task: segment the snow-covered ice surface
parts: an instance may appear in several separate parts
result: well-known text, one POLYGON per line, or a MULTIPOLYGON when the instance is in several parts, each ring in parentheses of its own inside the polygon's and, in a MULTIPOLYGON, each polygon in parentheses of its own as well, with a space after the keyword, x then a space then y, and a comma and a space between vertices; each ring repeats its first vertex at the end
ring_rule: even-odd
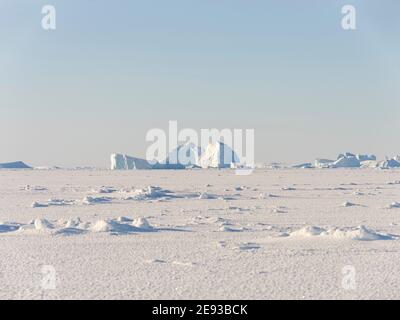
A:
POLYGON ((400 170, 352 169, 317 170, 289 169, 276 170, 258 169, 250 175, 235 175, 235 170, 154 170, 150 171, 56 170, 0 170, 0 299, 7 299, 204 299, 400 299, 400 183, 400 170), (354 268, 355 287, 342 286, 349 266, 354 268), (55 286, 46 286, 50 270, 55 272, 55 286))

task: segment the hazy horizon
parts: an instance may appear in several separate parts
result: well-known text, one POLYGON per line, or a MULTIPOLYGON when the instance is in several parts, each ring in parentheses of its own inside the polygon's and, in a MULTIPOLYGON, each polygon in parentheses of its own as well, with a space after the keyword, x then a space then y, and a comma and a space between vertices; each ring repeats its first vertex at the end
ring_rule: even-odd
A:
POLYGON ((20 160, 34 166, 51 165, 65 167, 85 166, 108 167, 111 153, 122 153, 143 158, 150 143, 145 140, 147 131, 154 128, 167 129, 169 120, 177 120, 180 128, 255 129, 255 161, 265 163, 274 161, 288 163, 309 162, 317 157, 332 158, 343 152, 372 153, 381 159, 399 154, 400 82, 399 1, 301 1, 221 0, 183 1, 100 1, 37 1, 6 0, 0 3, 0 35, 2 42, 0 69, 0 163, 20 160), (347 4, 355 6, 357 13, 357 29, 349 31, 341 29, 341 7, 347 4), (42 5, 53 4, 57 11, 57 30, 46 31, 41 28, 42 5))

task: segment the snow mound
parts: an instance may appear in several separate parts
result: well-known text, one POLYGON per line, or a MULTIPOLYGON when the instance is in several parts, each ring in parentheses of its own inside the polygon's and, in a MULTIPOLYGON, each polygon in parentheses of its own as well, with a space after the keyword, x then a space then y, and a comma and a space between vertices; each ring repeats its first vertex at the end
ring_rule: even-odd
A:
POLYGON ((20 190, 31 191, 46 191, 49 190, 45 187, 41 186, 36 186, 26 185, 26 186, 20 189, 20 190))
POLYGON ((297 189, 293 187, 282 187, 281 190, 286 191, 294 191, 297 189))
POLYGON ((209 199, 209 195, 206 193, 204 192, 199 195, 199 199, 209 199))
POLYGON ((96 232, 107 232, 114 231, 115 229, 115 223, 114 225, 111 221, 103 220, 98 220, 90 229, 91 231, 96 232))
POLYGON ((347 201, 343 203, 342 206, 345 207, 349 207, 356 206, 356 204, 349 202, 347 202, 347 201))
POLYGON ((141 231, 147 231, 154 230, 153 228, 145 218, 138 218, 132 222, 132 224, 125 223, 119 222, 112 220, 100 220, 95 223, 90 227, 90 231, 95 232, 99 232, 97 233, 104 232, 117 233, 124 234, 141 231))
POLYGON ((219 227, 219 231, 224 232, 242 232, 243 230, 243 228, 236 228, 230 227, 226 225, 223 225, 219 227))
POLYGON ((34 227, 36 230, 45 231, 55 228, 53 226, 48 220, 44 219, 43 219, 38 218, 34 220, 34 227))
POLYGON ((34 208, 40 208, 52 206, 64 206, 73 204, 75 202, 74 200, 56 199, 50 199, 45 203, 40 203, 36 201, 31 204, 31 207, 34 208))
POLYGON ((326 232, 326 230, 322 228, 315 226, 307 226, 291 233, 290 232, 290 236, 298 236, 305 237, 316 236, 320 235, 324 232, 326 232))
POLYGON ((156 198, 165 196, 169 193, 167 190, 163 190, 161 187, 155 186, 148 186, 147 189, 144 190, 144 194, 145 193, 147 197, 152 198, 156 198))
POLYGON ((312 226, 306 226, 299 230, 290 233, 290 236, 299 237, 310 237, 317 236, 333 238, 340 239, 347 239, 364 241, 383 240, 392 240, 396 238, 390 235, 378 233, 375 231, 368 229, 364 226, 360 226, 355 228, 335 228, 325 229, 320 227, 312 226))
POLYGON ((172 196, 172 192, 168 190, 165 190, 160 187, 156 186, 149 186, 143 189, 137 189, 132 192, 125 197, 124 200, 144 200, 162 198, 167 198, 172 196))
POLYGON ((346 238, 354 240, 366 241, 383 240, 390 240, 394 239, 394 237, 389 235, 381 234, 369 229, 368 229, 364 226, 360 226, 356 228, 344 229, 338 229, 328 230, 327 234, 335 238, 346 238))
POLYGON ((92 192, 97 193, 106 194, 113 193, 117 191, 118 190, 112 187, 104 186, 102 186, 98 188, 92 190, 92 192))
POLYGON ((55 236, 60 235, 68 235, 66 236, 85 234, 89 232, 98 233, 123 234, 127 235, 136 232, 148 232, 159 231, 151 225, 145 218, 139 218, 133 221, 127 218, 121 219, 107 219, 99 220, 93 223, 84 222, 78 217, 76 218, 70 218, 68 221, 62 220, 51 222, 43 218, 38 218, 26 224, 10 223, 0 223, 0 234, 2 233, 18 231, 19 233, 26 232, 30 234, 55 236))
POLYGON ((276 213, 278 214, 283 213, 287 213, 286 209, 287 209, 286 207, 282 206, 275 206, 271 208, 271 213, 276 213))
POLYGON ((70 200, 60 199, 49 199, 47 203, 48 206, 63 206, 72 204, 75 201, 70 200))
POLYGON ((100 203, 109 203, 112 199, 113 198, 107 197, 100 197, 90 196, 86 196, 82 201, 83 204, 90 205, 100 203))
POLYGON ((42 204, 38 202, 36 202, 36 201, 32 203, 31 206, 33 208, 39 208, 48 207, 48 205, 46 204, 42 204))
POLYGON ((66 222, 65 227, 66 228, 77 228, 81 226, 82 224, 82 222, 79 217, 75 219, 70 219, 66 222))
POLYGON ((98 233, 104 232, 121 233, 128 233, 134 230, 128 225, 116 222, 117 221, 107 220, 99 220, 90 227, 90 231, 98 233))
MULTIPOLYGON (((215 199, 220 198, 217 195, 211 194, 204 192, 202 192, 198 197, 198 199, 215 199)), ((222 199, 224 199, 223 196, 222 199)))
POLYGON ((385 208, 390 209, 400 208, 400 203, 398 202, 393 202, 385 208))
POLYGON ((133 226, 140 229, 147 230, 153 230, 153 228, 147 220, 148 219, 142 218, 137 218, 139 219, 135 219, 132 223, 133 226))

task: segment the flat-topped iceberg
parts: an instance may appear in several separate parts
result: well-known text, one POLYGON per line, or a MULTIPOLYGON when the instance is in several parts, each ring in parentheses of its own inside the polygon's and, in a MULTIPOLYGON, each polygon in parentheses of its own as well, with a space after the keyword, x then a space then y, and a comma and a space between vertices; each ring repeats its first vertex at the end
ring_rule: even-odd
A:
POLYGON ((121 154, 112 154, 111 157, 111 169, 114 170, 130 170, 151 169, 152 165, 146 160, 129 156, 121 154))

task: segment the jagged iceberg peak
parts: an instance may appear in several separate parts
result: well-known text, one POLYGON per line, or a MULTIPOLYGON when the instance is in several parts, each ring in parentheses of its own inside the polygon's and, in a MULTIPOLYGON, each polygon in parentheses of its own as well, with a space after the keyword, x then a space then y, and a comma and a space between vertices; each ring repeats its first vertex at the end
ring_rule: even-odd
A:
POLYGON ((235 151, 230 147, 226 144, 220 141, 217 141, 213 143, 209 143, 200 159, 200 166, 203 168, 228 168, 235 164, 240 163, 240 160, 235 151))
POLYGON ((188 143, 181 144, 168 154, 167 159, 157 166, 163 166, 168 169, 181 169, 190 167, 199 166, 199 162, 201 155, 201 148, 190 142, 186 142, 188 143))

